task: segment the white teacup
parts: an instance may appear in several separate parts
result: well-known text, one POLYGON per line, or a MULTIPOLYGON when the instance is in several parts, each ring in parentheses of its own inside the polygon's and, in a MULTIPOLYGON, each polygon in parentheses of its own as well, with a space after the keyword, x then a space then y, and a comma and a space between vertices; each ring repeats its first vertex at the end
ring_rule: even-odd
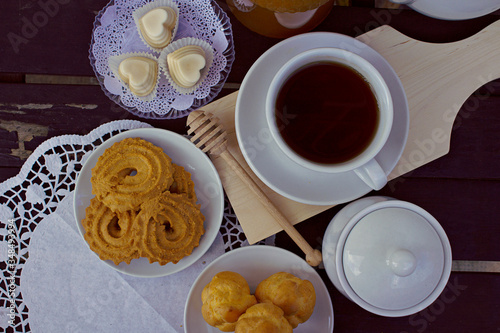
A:
MULTIPOLYGON (((282 151, 293 161, 311 170, 328 173, 339 173, 353 171, 369 186, 377 191, 387 183, 387 176, 375 158, 386 142, 391 131, 393 119, 393 106, 390 91, 382 76, 373 65, 359 55, 343 49, 326 47, 313 49, 303 52, 292 58, 281 67, 271 82, 266 99, 266 118, 273 138, 282 151), (314 63, 336 63, 352 69, 360 75, 369 85, 378 106, 378 120, 371 140, 363 150, 355 156, 345 161, 334 163, 323 163, 315 162, 302 156, 288 145, 280 133, 276 118, 276 101, 282 87, 292 75, 302 68, 314 63)), ((318 131, 322 131, 322 125, 318 125, 318 131)))

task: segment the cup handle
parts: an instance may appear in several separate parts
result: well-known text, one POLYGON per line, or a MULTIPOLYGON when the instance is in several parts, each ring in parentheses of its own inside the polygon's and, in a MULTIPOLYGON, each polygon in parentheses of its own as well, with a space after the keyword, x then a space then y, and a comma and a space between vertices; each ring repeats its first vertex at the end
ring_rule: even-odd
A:
POLYGON ((371 161, 353 171, 358 175, 358 177, 366 183, 370 187, 375 190, 379 190, 385 186, 387 182, 387 177, 384 171, 376 160, 372 159, 371 161))

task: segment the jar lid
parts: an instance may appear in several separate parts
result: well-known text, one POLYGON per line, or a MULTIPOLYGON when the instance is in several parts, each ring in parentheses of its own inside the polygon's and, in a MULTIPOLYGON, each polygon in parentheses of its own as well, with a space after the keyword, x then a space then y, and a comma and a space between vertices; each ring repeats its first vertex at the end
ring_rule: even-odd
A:
POLYGON ((342 255, 342 266, 348 286, 347 290, 371 312, 388 316, 398 316, 404 313, 414 313, 428 306, 440 294, 447 282, 451 269, 451 249, 444 231, 436 220, 429 214, 419 207, 408 203, 400 202, 394 206, 394 201, 385 203, 378 209, 371 211, 356 222, 346 237, 342 255))

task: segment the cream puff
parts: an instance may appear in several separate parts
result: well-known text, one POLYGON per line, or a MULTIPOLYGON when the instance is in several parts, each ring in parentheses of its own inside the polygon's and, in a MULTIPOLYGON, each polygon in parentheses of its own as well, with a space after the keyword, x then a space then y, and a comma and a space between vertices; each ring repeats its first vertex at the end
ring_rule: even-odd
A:
POLYGON ((255 296, 251 295, 249 286, 246 280, 239 274, 235 272, 226 271, 216 274, 208 284, 204 288, 202 292, 202 313, 203 317, 208 324, 215 327, 224 332, 230 332, 235 330, 237 320, 247 309, 257 303, 255 296))
POLYGON ((314 287, 310 281, 301 279, 287 272, 280 272, 272 275, 260 283, 257 287, 255 293, 258 302, 271 302, 283 310, 285 317, 294 329, 300 324, 308 320, 313 313, 316 300, 316 296, 314 287))

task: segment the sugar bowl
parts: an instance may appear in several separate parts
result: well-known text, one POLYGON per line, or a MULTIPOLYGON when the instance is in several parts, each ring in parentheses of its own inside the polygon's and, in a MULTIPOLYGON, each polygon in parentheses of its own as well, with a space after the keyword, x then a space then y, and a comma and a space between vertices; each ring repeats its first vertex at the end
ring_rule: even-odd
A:
POLYGON ((331 281, 342 294, 366 310, 379 315, 389 317, 399 317, 414 314, 424 309, 437 299, 447 284, 451 271, 452 257, 450 244, 445 232, 437 220, 429 213, 417 205, 387 197, 374 196, 360 199, 345 206, 332 220, 327 228, 323 242, 323 258, 326 271, 331 281))

